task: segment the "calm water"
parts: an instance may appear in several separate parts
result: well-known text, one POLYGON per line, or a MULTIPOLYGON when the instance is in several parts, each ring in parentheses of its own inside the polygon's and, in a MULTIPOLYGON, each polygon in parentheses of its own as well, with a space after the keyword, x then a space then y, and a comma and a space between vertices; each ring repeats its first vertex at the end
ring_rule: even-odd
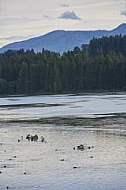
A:
POLYGON ((0 190, 8 189, 35 190, 43 189, 48 190, 62 190, 66 189, 71 190, 98 190, 100 189, 105 190, 109 189, 114 190, 122 190, 126 189, 126 123, 126 94, 98 94, 92 95, 89 94, 81 96, 66 95, 52 96, 40 96, 1 98, 0 101, 0 180, 0 190), (37 142, 31 142, 26 139, 27 134, 33 135, 37 134, 39 138, 37 142), (81 144, 84 144, 85 148, 83 151, 77 150, 77 145, 81 144), (44 136, 46 142, 41 142, 41 136, 44 136))
POLYGON ((18 97, 0 98, 0 121, 16 120, 17 119, 18 121, 23 119, 25 120, 29 119, 30 120, 47 117, 62 116, 68 116, 95 117, 99 115, 105 114, 110 115, 108 114, 126 113, 126 94, 99 94, 93 95, 89 94, 87 95, 68 95, 48 96, 38 96, 22 97, 18 97))

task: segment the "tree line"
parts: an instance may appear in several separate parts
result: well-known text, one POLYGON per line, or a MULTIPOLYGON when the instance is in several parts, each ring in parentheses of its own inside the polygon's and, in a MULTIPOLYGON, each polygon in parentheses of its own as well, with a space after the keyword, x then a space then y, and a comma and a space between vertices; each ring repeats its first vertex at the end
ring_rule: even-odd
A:
POLYGON ((122 91, 126 90, 126 36, 119 35, 115 36, 111 36, 109 37, 105 36, 99 39, 93 38, 88 45, 83 44, 80 48, 76 47, 71 51, 65 52, 61 55, 57 53, 42 49, 42 52, 35 53, 33 50, 29 50, 25 51, 23 49, 19 50, 8 50, 7 52, 0 54, 0 94, 3 95, 14 94, 12 95, 21 94, 44 93, 75 93, 79 92, 81 93, 89 91, 122 91))

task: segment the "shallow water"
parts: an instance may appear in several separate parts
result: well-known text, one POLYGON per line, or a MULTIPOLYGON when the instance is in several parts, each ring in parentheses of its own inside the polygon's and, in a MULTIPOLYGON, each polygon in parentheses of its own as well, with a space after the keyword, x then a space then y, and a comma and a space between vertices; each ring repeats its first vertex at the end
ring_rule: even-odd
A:
POLYGON ((0 128, 1 140, 2 144, 0 146, 0 171, 2 172, 0 175, 0 190, 6 189, 7 185, 11 189, 55 189, 102 189, 125 189, 126 185, 125 177, 126 175, 126 137, 118 135, 109 134, 104 131, 84 130, 77 130, 73 128, 72 130, 63 129, 59 127, 42 125, 38 125, 32 124, 30 127, 25 124, 19 125, 7 125, 0 128), (27 134, 38 134, 39 136, 38 142, 32 142, 25 139, 27 134), (84 143, 85 149, 84 151, 77 150, 76 146, 84 143), (45 142, 41 142, 40 137, 43 135, 45 138, 45 142), (24 139, 19 142, 18 141, 19 138, 20 140, 22 135, 24 139), (72 148, 75 147, 75 150, 72 148), (91 147, 89 150, 89 146, 91 147))
POLYGON ((71 190, 96 190, 100 189, 105 190, 109 189, 114 190, 124 190, 126 187, 126 182, 125 178, 126 174, 126 125, 125 121, 126 105, 126 94, 104 95, 92 95, 74 96, 70 95, 25 97, 17 97, 1 98, 0 101, 0 154, 0 190, 8 189, 34 190, 38 189, 53 190, 62 190, 66 189, 71 190), (39 138, 37 142, 31 142, 26 139, 27 134, 33 135, 37 134, 39 138), (81 144, 84 144, 85 149, 82 151, 77 149, 77 145, 81 144), (45 141, 41 143, 41 136, 44 136, 45 141))
POLYGON ((21 120, 36 120, 41 118, 50 117, 66 116, 97 117, 107 115, 121 113, 126 113, 126 94, 122 94, 116 93, 118 94, 100 94, 90 95, 92 94, 86 95, 56 95, 40 96, 18 97, 14 97, 0 98, 0 121, 21 120))

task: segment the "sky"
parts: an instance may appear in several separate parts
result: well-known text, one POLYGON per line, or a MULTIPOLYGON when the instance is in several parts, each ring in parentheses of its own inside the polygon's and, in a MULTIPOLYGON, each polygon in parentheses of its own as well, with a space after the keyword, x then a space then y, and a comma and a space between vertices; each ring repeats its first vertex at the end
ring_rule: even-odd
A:
POLYGON ((13 42, 28 39, 34 37, 43 35, 54 30, 92 30, 103 29, 110 30, 116 27, 122 23, 126 23, 126 0, 0 0, 0 47, 13 42))

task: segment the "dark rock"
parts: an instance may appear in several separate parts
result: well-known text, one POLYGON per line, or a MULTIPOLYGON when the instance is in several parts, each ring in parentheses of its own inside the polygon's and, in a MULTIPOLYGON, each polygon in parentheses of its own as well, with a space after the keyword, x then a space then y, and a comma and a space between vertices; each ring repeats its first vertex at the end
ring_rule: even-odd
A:
POLYGON ((78 167, 74 166, 73 169, 76 169, 78 167))
POLYGON ((77 146, 77 150, 84 150, 84 145, 82 144, 77 146))
POLYGON ((59 160, 62 161, 64 161, 64 159, 59 160))

